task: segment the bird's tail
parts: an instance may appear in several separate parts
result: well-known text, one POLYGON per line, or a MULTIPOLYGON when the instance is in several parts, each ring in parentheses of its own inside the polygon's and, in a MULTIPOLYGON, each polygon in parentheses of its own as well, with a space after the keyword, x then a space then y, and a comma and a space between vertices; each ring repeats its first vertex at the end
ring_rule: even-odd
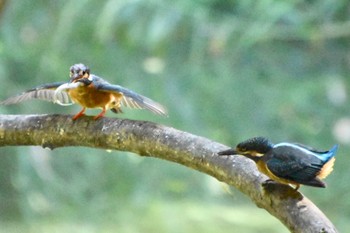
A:
POLYGON ((325 183, 321 181, 319 177, 317 177, 313 179, 306 182, 301 182, 301 184, 302 184, 315 187, 324 188, 326 187, 326 184, 325 183))
POLYGON ((338 149, 338 145, 334 145, 329 151, 328 154, 330 154, 329 158, 334 157, 338 149))
POLYGON ((321 152, 320 151, 312 150, 313 153, 314 151, 314 155, 318 158, 324 163, 326 163, 333 157, 334 157, 337 151, 338 147, 338 145, 334 145, 329 151, 325 151, 321 152))

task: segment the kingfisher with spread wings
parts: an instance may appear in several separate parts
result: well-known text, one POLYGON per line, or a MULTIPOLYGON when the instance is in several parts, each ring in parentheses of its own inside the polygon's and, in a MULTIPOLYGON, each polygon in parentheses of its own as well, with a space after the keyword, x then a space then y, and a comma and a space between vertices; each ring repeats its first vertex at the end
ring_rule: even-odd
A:
POLYGON ((32 99, 39 99, 49 101, 63 105, 69 105, 75 103, 80 105, 84 108, 72 118, 75 120, 84 115, 87 108, 99 108, 103 110, 98 115, 94 117, 95 120, 104 116, 107 110, 111 110, 115 113, 122 113, 121 107, 122 105, 128 107, 142 109, 146 109, 156 114, 167 116, 166 110, 162 105, 148 98, 121 86, 111 84, 100 77, 90 73, 89 67, 83 64, 76 64, 70 67, 70 78, 69 82, 58 82, 41 85, 16 96, 11 97, 1 102, 0 104, 5 105, 15 104, 32 99))

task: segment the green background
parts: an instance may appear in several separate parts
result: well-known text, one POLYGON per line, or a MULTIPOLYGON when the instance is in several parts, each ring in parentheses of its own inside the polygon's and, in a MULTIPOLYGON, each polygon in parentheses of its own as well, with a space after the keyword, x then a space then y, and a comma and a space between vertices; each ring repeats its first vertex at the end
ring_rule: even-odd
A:
MULTIPOLYGON (((283 141, 298 142, 326 151, 335 144, 340 144, 334 171, 326 180, 329 186, 325 189, 302 187, 301 192, 310 198, 331 220, 342 233, 350 228, 349 165, 350 126, 349 75, 350 53, 350 3, 344 0, 296 1, 251 0, 225 1, 218 0, 176 1, 153 0, 115 1, 80 0, 58 1, 51 0, 11 1, 2 0, 0 20, 0 98, 4 99, 42 83, 69 80, 69 66, 80 62, 90 66, 92 72, 116 84, 124 86, 164 104, 169 109, 169 118, 163 118, 141 110, 125 110, 123 115, 108 114, 107 116, 154 121, 233 146, 239 142, 255 136, 266 136, 276 143, 283 141)), ((52 151, 38 147, 0 147, 0 232, 238 232, 289 232, 286 228, 265 211, 258 208, 236 189, 227 186, 206 175, 172 163, 151 158, 143 158, 131 153, 83 148, 60 148, 52 151)), ((51 113, 74 114, 81 110, 79 106, 64 107, 35 100, 13 106, 0 106, 1 114, 42 114, 51 113)), ((100 110, 87 110, 88 115, 96 115, 100 110)))

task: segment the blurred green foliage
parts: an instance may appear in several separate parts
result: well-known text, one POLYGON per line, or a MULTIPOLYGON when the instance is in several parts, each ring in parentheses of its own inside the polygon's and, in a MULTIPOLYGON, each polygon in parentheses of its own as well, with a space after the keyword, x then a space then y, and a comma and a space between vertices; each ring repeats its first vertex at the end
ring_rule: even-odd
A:
MULTIPOLYGON (((326 0, 320 1, 300 0, 294 1, 252 0, 226 1, 212 0, 190 1, 186 0, 170 1, 153 0, 115 1, 80 0, 58 1, 33 0, 29 1, 0 1, 6 3, 1 13, 0 46, 0 99, 4 98, 45 82, 68 80, 68 69, 72 64, 80 62, 89 65, 93 73, 159 101, 168 107, 170 118, 163 119, 143 111, 131 110, 118 117, 154 121, 231 145, 257 135, 269 137, 275 142, 295 141, 326 150, 336 143, 341 144, 334 171, 327 179, 328 189, 303 187, 301 191, 311 198, 335 224, 341 232, 349 230, 350 202, 348 195, 350 191, 347 153, 350 144, 349 87, 350 3, 344 0, 334 1, 326 0)), ((207 176, 175 164, 120 152, 110 152, 86 148, 64 148, 51 151, 36 147, 0 148, 0 208, 1 232, 232 232, 233 228, 238 232, 287 232, 287 230, 267 213, 254 207, 248 199, 232 188, 230 196, 219 183, 207 176)), ((37 101, 15 106, 1 107, 1 114, 76 113, 79 107, 63 107, 37 101)), ((96 114, 97 110, 90 110, 89 114, 96 114)))

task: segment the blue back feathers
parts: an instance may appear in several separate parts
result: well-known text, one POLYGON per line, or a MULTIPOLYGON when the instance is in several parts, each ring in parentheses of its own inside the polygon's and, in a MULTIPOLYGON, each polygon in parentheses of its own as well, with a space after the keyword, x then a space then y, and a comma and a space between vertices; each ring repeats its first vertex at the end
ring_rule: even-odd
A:
POLYGON ((275 148, 283 146, 291 147, 301 151, 301 152, 312 155, 316 157, 322 161, 324 163, 325 163, 331 159, 333 157, 334 157, 338 148, 338 145, 334 145, 329 151, 318 151, 314 149, 300 144, 286 143, 281 143, 277 144, 273 147, 275 148))
POLYGON ((338 147, 338 145, 334 145, 329 151, 323 152, 319 152, 313 151, 314 155, 324 162, 325 162, 329 161, 332 157, 334 157, 337 151, 338 147))

